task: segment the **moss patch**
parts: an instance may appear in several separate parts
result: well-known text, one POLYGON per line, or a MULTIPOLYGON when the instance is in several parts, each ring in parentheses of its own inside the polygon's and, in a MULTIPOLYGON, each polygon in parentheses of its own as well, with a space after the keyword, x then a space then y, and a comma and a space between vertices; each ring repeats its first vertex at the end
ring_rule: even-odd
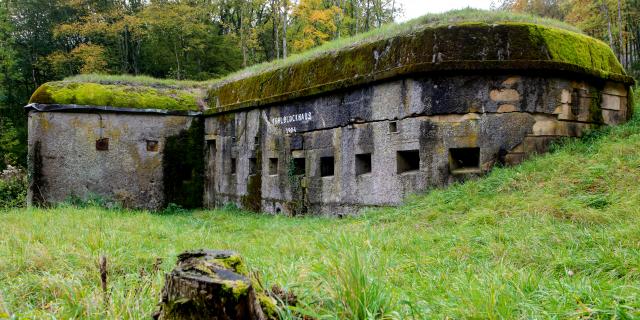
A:
POLYGON ((150 109, 189 110, 206 110, 204 114, 213 114, 249 107, 254 107, 328 92, 411 74, 460 71, 478 72, 502 70, 511 72, 535 70, 560 74, 576 74, 628 83, 634 82, 624 72, 611 49, 605 43, 582 34, 558 28, 523 22, 492 22, 454 21, 450 25, 416 24, 376 37, 349 39, 351 46, 344 45, 332 50, 323 51, 284 61, 270 64, 266 67, 252 68, 219 81, 203 82, 189 82, 153 81, 147 78, 123 77, 82 77, 72 80, 45 84, 34 93, 31 102, 46 104, 70 104, 150 109), (209 90, 201 90, 207 85, 209 90))
POLYGON ((603 42, 578 33, 534 24, 507 22, 493 25, 471 22, 465 22, 454 26, 427 28, 411 33, 360 45, 344 51, 329 53, 289 66, 256 74, 246 78, 214 85, 209 92, 209 100, 212 105, 209 114, 250 106, 256 106, 325 92, 407 74, 459 70, 541 70, 579 73, 607 79, 630 82, 610 48, 603 42))
POLYGON ((202 105, 199 90, 195 88, 191 89, 168 87, 157 87, 121 84, 122 85, 109 84, 74 82, 63 81, 46 83, 37 89, 30 99, 30 103, 53 104, 69 104, 95 106, 107 106, 125 108, 148 109, 158 109, 184 111, 199 111, 202 105))

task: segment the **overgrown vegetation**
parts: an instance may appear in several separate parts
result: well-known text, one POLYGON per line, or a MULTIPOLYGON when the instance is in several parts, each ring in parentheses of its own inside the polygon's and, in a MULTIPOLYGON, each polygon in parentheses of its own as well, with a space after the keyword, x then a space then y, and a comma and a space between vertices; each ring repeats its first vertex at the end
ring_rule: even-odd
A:
POLYGON ((200 105, 199 101, 201 95, 196 88, 187 89, 166 87, 148 87, 129 85, 119 85, 92 83, 51 82, 43 85, 38 88, 30 99, 30 103, 57 104, 71 104, 95 106, 107 106, 123 108, 154 109, 163 109, 181 111, 200 111, 200 105))
POLYGON ((23 208, 26 204, 27 188, 26 177, 19 177, 6 180, 0 179, 0 209, 19 208, 23 208))
MULTIPOLYGON (((4 231, 0 236, 0 311, 21 318, 145 318, 154 310, 163 282, 162 273, 172 269, 177 254, 191 248, 237 249, 260 274, 266 288, 276 284, 299 295, 298 311, 328 319, 390 318, 477 318, 486 319, 543 318, 630 319, 640 317, 640 202, 640 189, 636 188, 640 175, 640 119, 637 115, 629 124, 605 128, 577 140, 565 140, 552 151, 513 168, 496 168, 486 177, 414 197, 401 207, 371 210, 358 217, 348 217, 340 220, 316 217, 294 218, 247 213, 240 211, 194 211, 164 216, 147 212, 66 206, 53 209, 17 209, 0 211, 4 231), (104 305, 97 261, 102 254, 108 258, 108 301, 104 305)), ((282 314, 295 315, 283 309, 282 314)))

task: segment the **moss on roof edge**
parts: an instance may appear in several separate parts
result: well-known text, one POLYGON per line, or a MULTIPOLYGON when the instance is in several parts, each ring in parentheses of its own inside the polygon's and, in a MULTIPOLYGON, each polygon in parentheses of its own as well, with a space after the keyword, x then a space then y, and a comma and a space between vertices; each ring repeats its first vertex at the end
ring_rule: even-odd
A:
POLYGON ((47 83, 38 88, 31 98, 30 103, 46 104, 108 106, 120 108, 202 111, 208 115, 281 102, 403 76, 444 72, 503 71, 507 72, 524 71, 565 72, 631 84, 635 81, 627 76, 611 49, 603 42, 587 36, 569 31, 535 24, 507 22, 495 24, 467 22, 445 27, 429 27, 410 33, 365 43, 336 52, 332 52, 239 79, 223 81, 211 85, 206 93, 201 83, 179 86, 160 83, 149 85, 121 82, 111 83, 107 82, 65 81, 47 83))
POLYGON ((253 75, 242 79, 214 84, 209 91, 209 103, 211 108, 204 113, 211 114, 284 101, 396 77, 403 75, 444 71, 501 70, 543 70, 555 72, 563 71, 632 84, 634 79, 627 76, 611 49, 603 42, 585 35, 565 30, 529 23, 514 23, 508 22, 493 24, 467 22, 451 26, 428 28, 411 33, 363 44, 343 51, 333 52, 291 65, 253 75))
POLYGON ((46 83, 39 87, 33 94, 29 103, 69 105, 100 106, 108 106, 116 108, 149 109, 155 109, 181 111, 201 111, 207 106, 203 99, 204 91, 197 88, 183 88, 114 84, 108 84, 60 81, 46 83))

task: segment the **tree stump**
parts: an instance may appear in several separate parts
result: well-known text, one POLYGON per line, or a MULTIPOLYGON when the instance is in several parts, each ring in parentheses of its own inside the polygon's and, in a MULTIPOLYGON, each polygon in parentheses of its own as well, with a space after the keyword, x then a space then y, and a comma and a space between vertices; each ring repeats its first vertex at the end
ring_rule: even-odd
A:
POLYGON ((198 250, 179 254, 177 265, 166 277, 159 309, 154 318, 163 320, 178 319, 267 319, 261 305, 262 297, 258 298, 247 269, 240 256, 232 251, 198 250))

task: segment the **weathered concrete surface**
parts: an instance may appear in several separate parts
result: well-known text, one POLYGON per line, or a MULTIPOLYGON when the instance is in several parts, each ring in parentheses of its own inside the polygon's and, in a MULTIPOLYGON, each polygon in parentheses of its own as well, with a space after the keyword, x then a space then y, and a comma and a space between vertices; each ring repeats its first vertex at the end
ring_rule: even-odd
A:
POLYGON ((398 205, 406 195, 485 173, 496 163, 517 164, 531 154, 545 152, 551 141, 563 136, 579 136, 586 130, 605 124, 616 124, 628 120, 627 91, 625 85, 602 81, 589 81, 507 74, 486 76, 439 76, 407 78, 270 106, 265 108, 212 116, 205 119, 206 167, 205 206, 211 207, 232 202, 247 209, 294 215, 309 213, 336 214, 353 213, 364 206, 398 205))
POLYGON ((613 125, 626 121, 630 116, 628 87, 635 81, 627 75, 607 44, 585 35, 534 24, 509 22, 489 24, 466 21, 445 26, 421 26, 384 38, 374 38, 334 51, 325 52, 304 60, 293 60, 255 71, 246 70, 216 83, 148 84, 102 81, 95 83, 67 81, 45 84, 35 92, 30 102, 45 107, 30 115, 31 203, 54 203, 72 195, 100 194, 133 207, 158 208, 169 202, 211 207, 234 203, 246 209, 294 215, 307 213, 336 214, 352 213, 365 206, 398 205, 406 195, 485 173, 496 164, 517 164, 532 154, 546 152, 551 142, 561 137, 573 137, 601 125, 613 125), (110 150, 98 152, 99 138, 109 138, 110 150), (63 113, 99 109, 105 115, 63 113), (133 115, 161 111, 165 116, 133 115), (179 111, 192 118, 176 116, 179 111))
POLYGON ((163 156, 166 139, 188 129, 194 120, 192 117, 131 114, 97 113, 30 112, 28 120, 29 134, 28 146, 31 179, 28 198, 29 204, 52 204, 63 201, 72 196, 84 198, 94 195, 117 202, 126 207, 135 208, 160 209, 165 205, 163 178, 163 156), (100 139, 108 139, 108 150, 97 150, 100 139))

